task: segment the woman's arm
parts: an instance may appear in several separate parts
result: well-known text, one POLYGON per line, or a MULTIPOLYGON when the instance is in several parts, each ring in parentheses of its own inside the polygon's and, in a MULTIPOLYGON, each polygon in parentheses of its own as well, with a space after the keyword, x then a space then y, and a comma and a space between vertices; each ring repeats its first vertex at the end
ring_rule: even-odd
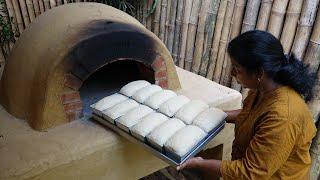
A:
POLYGON ((227 111, 224 112, 228 115, 226 119, 227 123, 235 123, 237 115, 241 112, 241 109, 237 109, 239 110, 227 111))

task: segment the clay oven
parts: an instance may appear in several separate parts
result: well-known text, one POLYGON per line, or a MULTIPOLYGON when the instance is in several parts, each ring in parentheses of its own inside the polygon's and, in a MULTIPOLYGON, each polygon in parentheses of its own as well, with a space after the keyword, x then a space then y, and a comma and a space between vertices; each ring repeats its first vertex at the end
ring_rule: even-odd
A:
POLYGON ((15 46, 10 56, 2 77, 0 87, 0 97, 1 103, 11 115, 26 119, 32 128, 42 130, 80 118, 87 114, 90 114, 89 105, 100 98, 116 91, 123 85, 133 80, 144 79, 168 89, 175 90, 179 89, 180 85, 174 64, 170 55, 164 44, 152 33, 141 25, 137 20, 123 12, 108 6, 94 3, 75 3, 54 8, 38 18, 21 36, 15 46))

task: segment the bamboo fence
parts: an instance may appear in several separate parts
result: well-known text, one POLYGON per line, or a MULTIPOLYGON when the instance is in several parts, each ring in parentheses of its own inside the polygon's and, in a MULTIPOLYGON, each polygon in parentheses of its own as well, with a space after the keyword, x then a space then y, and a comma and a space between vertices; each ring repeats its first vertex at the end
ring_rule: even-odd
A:
MULTIPOLYGON (((319 0, 158 0, 155 11, 148 17, 153 1, 148 0, 146 4, 133 1, 136 2, 136 12, 135 17, 165 43, 176 65, 212 80, 240 91, 245 95, 248 92, 240 86, 230 74, 232 67, 226 48, 229 41, 240 34, 249 30, 257 29, 269 31, 281 40, 285 53, 295 53, 299 59, 309 64, 311 68, 318 76, 317 83, 315 90, 315 96, 308 105, 313 113, 315 120, 319 119, 320 109, 320 22, 319 0)), ((8 15, 14 19, 11 28, 16 30, 16 34, 22 33, 37 16, 52 8, 65 4, 70 2, 64 0, 5 0, 6 2, 8 15)), ((4 51, 10 51, 12 46, 10 43, 3 46, 0 56, 0 71, 5 61, 4 55, 9 53, 4 51)), ((319 136, 318 134, 312 149, 313 156, 318 157, 320 153, 319 136)), ((318 177, 320 163, 320 159, 314 158, 314 166, 313 177, 318 177)))

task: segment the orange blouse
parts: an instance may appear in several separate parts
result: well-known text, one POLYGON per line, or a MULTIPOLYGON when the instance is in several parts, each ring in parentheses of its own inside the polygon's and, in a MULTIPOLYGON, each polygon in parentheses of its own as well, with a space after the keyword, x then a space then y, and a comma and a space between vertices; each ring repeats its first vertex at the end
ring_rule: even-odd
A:
POLYGON ((312 140, 316 133, 316 128, 309 110, 302 97, 289 87, 281 87, 274 91, 269 93, 262 99, 261 103, 257 104, 253 108, 253 102, 256 97, 256 92, 250 92, 244 102, 242 112, 237 116, 235 126, 235 139, 233 143, 232 156, 232 161, 222 161, 220 169, 223 179, 255 179, 259 180, 268 179, 309 179, 309 173, 311 162, 311 158, 309 152, 312 140))

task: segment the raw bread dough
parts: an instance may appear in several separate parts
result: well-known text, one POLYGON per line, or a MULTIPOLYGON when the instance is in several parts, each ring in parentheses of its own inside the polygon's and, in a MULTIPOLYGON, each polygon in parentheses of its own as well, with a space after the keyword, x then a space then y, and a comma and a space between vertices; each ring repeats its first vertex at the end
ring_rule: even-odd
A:
POLYGON ((161 91, 163 89, 159 86, 157 85, 149 85, 151 86, 147 86, 137 91, 132 97, 132 98, 141 103, 144 103, 147 98, 148 98, 157 92, 161 91))
POLYGON ((116 121, 116 125, 120 127, 122 129, 128 132, 131 128, 133 126, 139 122, 142 118, 153 112, 153 111, 150 107, 143 105, 139 105, 139 106, 132 109, 118 119, 116 121))
POLYGON ((129 97, 134 96, 132 95, 136 93, 136 92, 142 88, 146 87, 147 86, 151 85, 150 83, 144 80, 136 80, 138 81, 133 81, 124 86, 120 89, 120 93, 129 97))
POLYGON ((186 97, 182 95, 181 95, 174 97, 170 99, 161 105, 160 104, 159 111, 159 112, 163 113, 168 116, 171 117, 175 115, 180 108, 187 104, 187 103, 191 100, 186 97))
POLYGON ((203 130, 196 126, 192 125, 187 125, 187 126, 183 128, 178 131, 171 137, 168 140, 165 144, 165 149, 178 155, 181 157, 185 155, 193 148, 207 135, 203 130))
POLYGON ((151 133, 147 135, 147 141, 159 150, 161 151, 162 148, 166 141, 179 130, 186 126, 182 121, 176 118, 171 118, 159 126, 154 129, 151 133))
POLYGON ((207 105, 204 101, 198 100, 193 100, 191 101, 185 105, 176 113, 175 117, 182 120, 184 123, 188 125, 191 124, 195 117, 201 113, 203 111, 209 108, 208 103, 207 105))
POLYGON ((161 91, 160 91, 154 94, 147 99, 144 104, 149 106, 150 107, 154 109, 158 109, 162 103, 163 103, 171 98, 175 97, 176 95, 177 97, 176 93, 170 90, 163 90, 161 91))
POLYGON ((99 115, 102 116, 102 111, 107 109, 115 105, 128 99, 129 98, 121 94, 117 93, 116 93, 109 96, 105 97, 97 102, 90 107, 92 107, 94 112, 99 115))
POLYGON ((216 108, 209 108, 201 113, 194 119, 193 124, 199 127, 203 130, 208 133, 209 132, 220 124, 227 116, 227 114, 221 110, 216 108))
POLYGON ((168 117, 160 113, 155 112, 146 116, 140 120, 137 124, 132 127, 131 131, 133 135, 143 141, 144 141, 145 137, 154 129, 161 124, 168 120, 168 117))
POLYGON ((139 103, 131 99, 129 99, 122 102, 110 108, 103 111, 103 117, 107 120, 113 123, 114 123, 114 120, 122 116, 127 112, 132 109, 140 105, 139 104, 139 103))

